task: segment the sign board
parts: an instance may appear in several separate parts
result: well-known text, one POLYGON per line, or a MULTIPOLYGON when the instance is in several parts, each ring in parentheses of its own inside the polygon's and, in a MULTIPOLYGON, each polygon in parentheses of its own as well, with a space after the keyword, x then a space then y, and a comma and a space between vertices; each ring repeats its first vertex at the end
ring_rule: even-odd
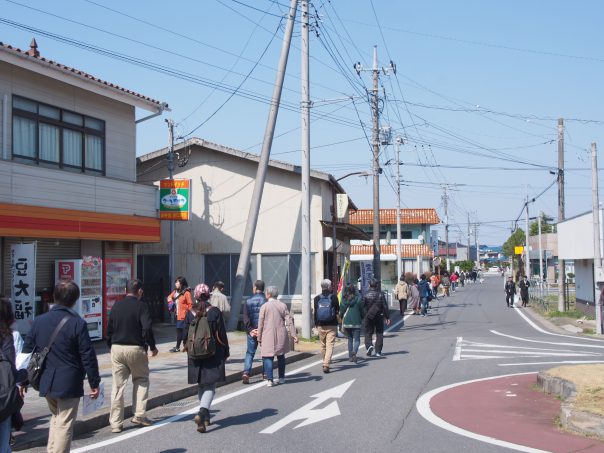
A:
POLYGON ((160 216, 160 220, 168 220, 185 221, 189 220, 190 212, 190 205, 191 187, 190 180, 184 179, 176 179, 174 180, 161 180, 159 193, 160 201, 159 206, 160 216))
POLYGON ((604 268, 600 266, 596 266, 598 267, 595 267, 595 279, 596 283, 604 283, 604 268))
POLYGON ((365 294, 369 287, 370 280, 373 276, 373 261, 360 261, 361 269, 361 290, 362 294, 365 294))
POLYGON ((36 243, 11 244, 11 253, 10 257, 11 265, 11 298, 16 326, 16 330, 23 334, 29 333, 35 314, 36 264, 36 243))
POLYGON ((344 218, 346 214, 348 207, 349 199, 347 194, 337 194, 336 197, 337 214, 337 218, 344 218))
POLYGON ((514 250, 514 254, 519 255, 523 254, 524 250, 524 247, 522 246, 515 246, 514 250))

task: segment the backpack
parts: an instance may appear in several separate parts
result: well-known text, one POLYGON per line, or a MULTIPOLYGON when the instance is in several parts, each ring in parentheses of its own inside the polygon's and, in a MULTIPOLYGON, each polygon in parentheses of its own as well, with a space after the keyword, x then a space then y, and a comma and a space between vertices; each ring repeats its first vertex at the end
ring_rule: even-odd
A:
POLYGON ((200 360, 209 358, 214 356, 216 351, 216 343, 213 337, 209 323, 205 315, 194 319, 191 323, 188 330, 187 349, 188 357, 194 360, 200 360))
POLYGON ((317 322, 330 322, 335 320, 336 316, 335 307, 333 307, 332 302, 331 295, 321 295, 317 305, 317 322))
POLYGON ((23 405, 23 399, 20 397, 13 372, 13 368, 10 363, 0 351, 0 421, 4 421, 9 417, 20 410, 23 405))

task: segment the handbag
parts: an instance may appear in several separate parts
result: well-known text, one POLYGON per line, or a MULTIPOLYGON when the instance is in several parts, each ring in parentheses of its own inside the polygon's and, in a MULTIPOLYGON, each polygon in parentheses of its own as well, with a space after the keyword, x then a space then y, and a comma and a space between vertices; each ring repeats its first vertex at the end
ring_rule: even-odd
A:
POLYGON ((51 336, 47 346, 39 352, 32 353, 27 369, 28 381, 34 390, 38 391, 42 374, 47 356, 58 333, 68 320, 71 315, 66 315, 56 327, 51 336))

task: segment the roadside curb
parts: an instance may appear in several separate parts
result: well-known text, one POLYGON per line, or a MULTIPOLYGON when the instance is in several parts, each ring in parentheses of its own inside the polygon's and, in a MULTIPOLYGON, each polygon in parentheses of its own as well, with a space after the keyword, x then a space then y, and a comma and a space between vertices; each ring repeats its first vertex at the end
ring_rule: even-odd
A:
MULTIPOLYGON (((108 403, 98 415, 85 420, 77 420, 74 429, 74 437, 80 435, 105 428, 109 425, 110 394, 105 398, 108 403)), ((188 385, 180 389, 172 391, 150 398, 147 403, 147 410, 151 410, 177 400, 184 399, 192 396, 197 395, 198 385, 188 385)), ((48 431, 44 429, 35 434, 29 434, 25 440, 23 435, 17 437, 17 444, 13 447, 13 451, 24 450, 30 448, 45 446, 48 439, 48 431)), ((289 364, 304 360, 318 354, 315 352, 295 352, 294 354, 286 355, 286 364, 289 364)), ((217 387, 221 387, 242 380, 243 371, 227 374, 225 382, 217 383, 217 387)), ((124 407, 124 420, 127 420, 133 416, 132 404, 124 407)), ((252 368, 252 373, 255 374, 262 372, 262 365, 258 365, 252 368)), ((36 423, 37 418, 27 420, 26 423, 36 423)))
POLYGON ((588 412, 576 410, 574 404, 576 393, 576 387, 572 382, 551 375, 546 371, 544 372, 539 372, 537 378, 537 386, 545 393, 554 395, 562 399, 560 418, 560 423, 564 428, 579 434, 589 436, 595 436, 604 439, 604 417, 599 416, 588 412))

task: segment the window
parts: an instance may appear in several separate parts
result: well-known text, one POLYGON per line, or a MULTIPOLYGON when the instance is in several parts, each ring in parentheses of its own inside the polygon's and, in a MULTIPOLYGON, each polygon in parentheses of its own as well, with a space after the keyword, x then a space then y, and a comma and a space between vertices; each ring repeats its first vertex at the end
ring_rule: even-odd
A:
POLYGON ((38 164, 53 165, 63 168, 89 173, 104 174, 105 162, 104 156, 105 122, 101 120, 51 106, 17 96, 13 96, 13 159, 25 162, 34 162, 38 164))
POLYGON ((266 286, 277 286, 280 295, 293 295, 302 293, 301 272, 301 254, 283 254, 281 255, 262 255, 261 259, 262 277, 266 286))
POLYGON ((410 231, 401 231, 401 239, 412 239, 412 232, 410 231))
MULTIPOLYGON (((239 260, 239 254, 213 254, 204 256, 205 270, 204 280, 211 288, 216 281, 221 281, 225 283, 224 294, 228 296, 232 295, 232 291, 235 281, 236 272, 239 260)), ((249 269, 244 288, 244 295, 251 295, 253 282, 255 281, 257 272, 256 267, 256 255, 251 255, 249 269)))

